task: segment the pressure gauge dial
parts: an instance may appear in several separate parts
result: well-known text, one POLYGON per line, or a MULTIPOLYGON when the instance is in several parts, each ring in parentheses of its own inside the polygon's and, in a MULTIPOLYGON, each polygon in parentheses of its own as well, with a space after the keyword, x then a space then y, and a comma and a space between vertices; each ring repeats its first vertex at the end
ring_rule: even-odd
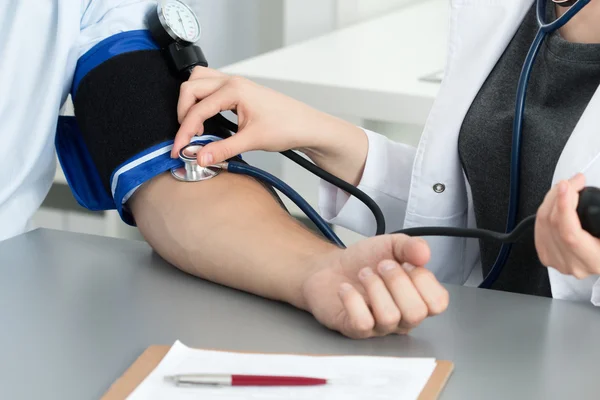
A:
POLYGON ((201 35, 201 26, 196 15, 190 7, 181 1, 177 0, 167 0, 165 1, 160 1, 155 11, 151 13, 149 20, 150 30, 153 37, 162 48, 164 48, 175 42, 184 45, 192 44, 198 41, 201 35))

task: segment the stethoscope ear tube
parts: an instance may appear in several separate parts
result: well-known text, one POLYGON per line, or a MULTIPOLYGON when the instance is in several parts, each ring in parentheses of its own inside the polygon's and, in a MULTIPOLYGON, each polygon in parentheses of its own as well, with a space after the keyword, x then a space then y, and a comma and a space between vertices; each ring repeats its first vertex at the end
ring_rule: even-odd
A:
POLYGON ((333 175, 312 163, 293 151, 286 151, 281 153, 283 155, 300 166, 304 168, 318 177, 331 184, 348 193, 366 205, 373 214, 376 222, 376 235, 381 235, 385 234, 386 224, 384 215, 381 209, 373 199, 356 187, 333 175))

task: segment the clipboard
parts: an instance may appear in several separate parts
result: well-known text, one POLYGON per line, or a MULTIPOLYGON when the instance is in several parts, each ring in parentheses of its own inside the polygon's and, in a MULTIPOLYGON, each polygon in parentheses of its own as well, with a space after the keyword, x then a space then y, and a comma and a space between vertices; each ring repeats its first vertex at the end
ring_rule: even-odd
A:
MULTIPOLYGON (((166 355, 170 349, 170 346, 163 346, 155 345, 147 348, 143 353, 129 368, 121 377, 117 379, 101 399, 104 400, 124 400, 132 393, 159 364, 166 355)), ((428 382, 417 400, 437 400, 441 394, 448 381, 454 369, 454 364, 449 361, 444 361, 436 360, 437 365, 428 382)))

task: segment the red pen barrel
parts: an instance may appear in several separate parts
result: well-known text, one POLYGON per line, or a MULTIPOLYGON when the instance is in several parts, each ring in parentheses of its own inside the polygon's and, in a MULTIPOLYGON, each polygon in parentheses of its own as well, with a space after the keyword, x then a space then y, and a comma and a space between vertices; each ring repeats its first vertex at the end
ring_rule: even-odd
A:
POLYGON ((327 383, 327 380, 323 379, 302 377, 290 377, 268 376, 237 375, 236 375, 232 375, 232 386, 308 386, 323 385, 327 383))

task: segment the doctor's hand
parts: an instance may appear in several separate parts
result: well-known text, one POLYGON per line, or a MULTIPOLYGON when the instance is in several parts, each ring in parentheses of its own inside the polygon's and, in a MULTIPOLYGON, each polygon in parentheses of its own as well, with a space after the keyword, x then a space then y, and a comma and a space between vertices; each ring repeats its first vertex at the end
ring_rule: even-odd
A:
POLYGON ((221 162, 248 151, 259 150, 278 152, 294 149, 304 152, 316 163, 334 173, 342 172, 340 178, 355 182, 362 173, 362 168, 368 149, 367 137, 364 131, 347 122, 312 108, 289 97, 240 77, 230 76, 210 68, 196 67, 189 80, 181 85, 177 114, 181 125, 176 137, 171 157, 176 158, 181 148, 188 144, 194 135, 204 133, 204 122, 222 111, 231 110, 238 115, 239 132, 230 138, 207 145, 198 153, 198 161, 201 167, 221 162))
POLYGON ((571 275, 579 279, 583 279, 591 275, 600 275, 600 240, 594 237, 582 228, 577 212, 577 208, 579 200, 579 192, 585 188, 585 177, 580 173, 570 180, 561 182, 552 189, 547 195, 537 214, 535 230, 535 243, 539 258, 543 265, 553 268, 566 275, 571 275))
POLYGON ((395 334, 406 334, 416 327, 428 317, 443 313, 448 306, 449 298, 448 292, 424 266, 429 261, 430 255, 429 247, 424 240, 400 235, 386 235, 365 240, 346 249, 338 251, 323 260, 322 267, 311 274, 303 284, 304 308, 311 312, 322 324, 349 337, 358 339, 395 334))

